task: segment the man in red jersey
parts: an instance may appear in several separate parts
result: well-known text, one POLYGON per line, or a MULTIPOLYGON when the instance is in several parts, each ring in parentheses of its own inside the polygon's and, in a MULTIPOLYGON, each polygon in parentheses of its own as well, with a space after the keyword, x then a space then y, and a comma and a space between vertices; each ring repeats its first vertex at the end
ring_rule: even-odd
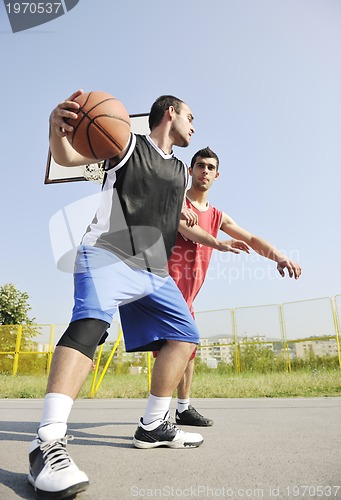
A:
MULTIPOLYGON (((230 216, 209 204, 208 199, 208 193, 213 183, 219 176, 219 157, 208 147, 199 151, 193 156, 189 170, 192 180, 192 184, 186 195, 187 207, 193 210, 198 216, 198 225, 215 238, 220 230, 237 240, 241 240, 259 254, 278 263, 277 264, 278 271, 284 278, 286 268, 289 276, 298 279, 301 273, 300 265, 292 261, 267 241, 252 234, 238 225, 230 216)), ((192 242, 185 224, 180 223, 180 230, 168 264, 169 268, 169 273, 173 278, 181 291, 186 301, 192 315, 194 318, 193 302, 204 282, 209 265, 213 248, 192 242)), ((212 426, 214 421, 201 415, 190 404, 190 390, 193 374, 195 349, 177 389, 178 395, 178 404, 176 412, 176 420, 177 424, 200 426, 212 426)), ((231 244, 232 253, 234 241, 232 239, 231 244)))

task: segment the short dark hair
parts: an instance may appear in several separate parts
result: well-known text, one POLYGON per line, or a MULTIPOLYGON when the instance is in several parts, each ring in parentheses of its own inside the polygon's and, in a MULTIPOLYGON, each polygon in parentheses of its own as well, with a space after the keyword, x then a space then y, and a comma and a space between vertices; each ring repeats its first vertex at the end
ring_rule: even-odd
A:
POLYGON ((217 162, 217 170, 218 172, 219 164, 219 159, 216 153, 213 151, 207 146, 207 147, 200 150, 195 153, 191 160, 191 167, 192 169, 198 157, 205 158, 214 158, 217 162))
POLYGON ((176 113, 180 115, 181 107, 184 102, 176 97, 171 95, 164 95, 159 97, 153 104, 150 111, 149 118, 149 127, 151 131, 160 124, 165 113, 170 106, 173 106, 176 113))

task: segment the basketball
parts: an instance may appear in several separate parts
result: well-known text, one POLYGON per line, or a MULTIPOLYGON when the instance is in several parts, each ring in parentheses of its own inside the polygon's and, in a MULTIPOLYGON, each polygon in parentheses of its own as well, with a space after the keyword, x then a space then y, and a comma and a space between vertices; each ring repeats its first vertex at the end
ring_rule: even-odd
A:
POLYGON ((67 138, 75 150, 83 156, 96 160, 103 160, 114 157, 124 149, 129 139, 130 131, 130 118, 128 112, 122 103, 115 97, 107 93, 98 91, 92 91, 78 96, 75 100, 80 106, 77 119, 68 119, 67 122, 73 127, 73 131, 67 133, 67 138))

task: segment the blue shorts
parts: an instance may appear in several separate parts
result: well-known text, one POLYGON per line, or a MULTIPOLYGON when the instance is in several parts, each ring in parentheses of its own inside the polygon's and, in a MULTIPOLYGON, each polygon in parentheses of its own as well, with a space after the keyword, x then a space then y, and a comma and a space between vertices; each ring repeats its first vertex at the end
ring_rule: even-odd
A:
POLYGON ((86 318, 96 318, 111 323, 113 316, 119 308, 126 349, 127 351, 158 350, 166 340, 172 340, 188 342, 197 344, 199 340, 199 333, 185 301, 180 291, 171 276, 161 277, 144 270, 130 267, 114 254, 104 249, 91 246, 81 246, 78 250, 75 264, 74 281, 75 288, 74 299, 74 305, 71 322, 86 318))

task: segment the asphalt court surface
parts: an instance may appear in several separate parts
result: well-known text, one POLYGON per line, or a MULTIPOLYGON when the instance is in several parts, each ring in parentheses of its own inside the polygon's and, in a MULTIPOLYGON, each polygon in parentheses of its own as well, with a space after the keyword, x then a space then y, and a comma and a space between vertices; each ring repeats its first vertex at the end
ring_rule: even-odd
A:
MULTIPOLYGON (((215 420, 212 428, 183 427, 185 431, 200 432, 206 441, 199 448, 175 450, 164 448, 142 450, 132 447, 132 439, 137 423, 145 408, 146 399, 98 399, 76 400, 71 414, 68 431, 75 439, 68 444, 68 449, 76 464, 89 475, 90 485, 87 491, 78 495, 76 500, 114 500, 164 498, 185 498, 276 499, 326 499, 341 498, 341 398, 300 398, 296 399, 193 399, 192 403, 200 413, 215 420)), ((0 500, 23 499, 30 500, 35 498, 32 487, 27 483, 27 449, 35 434, 42 407, 42 400, 26 399, 0 399, 0 500)), ((174 418, 175 399, 171 406, 171 414, 174 418)))

